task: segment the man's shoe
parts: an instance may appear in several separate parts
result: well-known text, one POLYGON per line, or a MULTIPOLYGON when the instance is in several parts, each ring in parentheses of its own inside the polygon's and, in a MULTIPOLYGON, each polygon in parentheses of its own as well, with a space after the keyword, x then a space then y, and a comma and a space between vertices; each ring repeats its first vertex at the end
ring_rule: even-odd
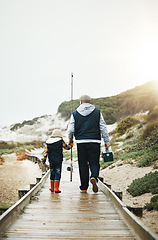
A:
POLYGON ((81 193, 87 193, 87 190, 81 190, 81 193))
POLYGON ((93 177, 90 179, 90 181, 92 184, 92 188, 93 192, 97 193, 98 192, 98 188, 96 179, 93 177))

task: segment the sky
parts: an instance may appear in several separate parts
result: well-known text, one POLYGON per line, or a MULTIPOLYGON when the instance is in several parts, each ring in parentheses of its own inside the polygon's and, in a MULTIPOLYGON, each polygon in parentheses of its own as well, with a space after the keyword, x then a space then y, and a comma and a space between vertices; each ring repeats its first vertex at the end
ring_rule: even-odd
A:
POLYGON ((0 0, 0 87, 1 91, 0 96, 0 126, 3 126, 24 121, 47 114, 56 114, 59 105, 64 101, 69 101, 71 98, 71 74, 73 71, 73 98, 77 99, 83 94, 87 94, 94 98, 112 96, 145 83, 152 80, 158 81, 158 0, 0 0))

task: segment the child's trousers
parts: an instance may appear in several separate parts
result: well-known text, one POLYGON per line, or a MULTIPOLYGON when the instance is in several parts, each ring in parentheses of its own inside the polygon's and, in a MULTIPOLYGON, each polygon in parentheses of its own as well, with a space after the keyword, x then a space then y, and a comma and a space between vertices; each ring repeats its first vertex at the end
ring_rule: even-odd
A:
POLYGON ((60 181, 61 176, 62 164, 53 164, 55 165, 51 166, 50 171, 50 180, 52 181, 57 180, 55 181, 60 181))

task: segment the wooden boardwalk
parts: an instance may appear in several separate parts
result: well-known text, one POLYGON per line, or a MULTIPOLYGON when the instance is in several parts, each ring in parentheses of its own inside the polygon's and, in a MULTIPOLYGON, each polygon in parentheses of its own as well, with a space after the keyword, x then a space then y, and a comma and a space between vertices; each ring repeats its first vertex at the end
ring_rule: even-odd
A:
POLYGON ((1 239, 21 239, 19 240, 28 239, 36 239, 40 240, 49 239, 84 239, 99 240, 101 239, 110 240, 121 239, 132 240, 137 239, 128 228, 119 214, 112 204, 103 193, 99 191, 97 194, 93 193, 90 186, 87 193, 80 193, 79 186, 78 168, 74 168, 73 177, 73 181, 70 183, 69 176, 70 173, 66 171, 67 165, 63 163, 63 169, 60 189, 62 193, 58 194, 52 193, 49 190, 49 177, 48 179, 34 200, 25 208, 23 213, 19 217, 7 230, 1 239))

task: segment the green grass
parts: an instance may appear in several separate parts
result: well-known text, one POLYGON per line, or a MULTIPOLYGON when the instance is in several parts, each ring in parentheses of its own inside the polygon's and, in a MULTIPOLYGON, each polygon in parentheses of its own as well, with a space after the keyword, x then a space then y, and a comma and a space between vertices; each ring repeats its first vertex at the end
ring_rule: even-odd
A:
MULTIPOLYGON (((153 115, 154 109, 148 116, 145 120, 144 122, 138 123, 133 129, 131 122, 131 118, 133 122, 133 120, 130 116, 126 118, 121 120, 118 126, 122 127, 122 129, 120 133, 126 129, 127 129, 127 135, 124 139, 119 137, 118 138, 117 131, 113 131, 112 138, 110 142, 114 153, 114 159, 115 161, 120 160, 122 160, 122 164, 130 163, 131 164, 135 163, 137 167, 142 167, 153 166, 154 170, 158 168, 158 119, 156 122, 155 119, 157 116, 157 111, 155 115, 154 113, 153 115), (122 142, 121 149, 117 142, 122 142), (128 129, 127 126, 132 126, 128 129), (153 120, 151 116, 155 116, 153 118, 153 120)), ((110 164, 101 163, 101 169, 105 168, 110 164)))
MULTIPOLYGON (((63 156, 65 159, 66 160, 70 160, 71 158, 71 150, 67 150, 63 149, 63 156)), ((73 159, 77 157, 77 151, 72 149, 72 157, 73 159)))
POLYGON ((10 204, 6 203, 0 203, 0 208, 9 208, 10 206, 10 204))
POLYGON ((136 138, 135 136, 131 139, 125 139, 123 145, 123 153, 118 154, 117 159, 124 160, 132 159, 136 161, 137 163, 137 167, 144 167, 154 165, 156 166, 156 162, 158 159, 158 129, 156 129, 154 128, 151 132, 150 130, 150 135, 144 139, 143 137, 144 131, 140 137, 139 134, 136 138))
POLYGON ((40 141, 35 141, 22 143, 18 142, 8 141, 0 141, 0 153, 3 154, 10 154, 16 152, 14 153, 25 151, 26 149, 29 150, 37 148, 42 148, 44 147, 44 143, 40 141))
POLYGON ((64 156, 65 160, 67 160, 71 159, 71 149, 70 151, 64 150, 63 151, 63 158, 64 156))
POLYGON ((104 169, 116 162, 117 161, 105 162, 103 161, 105 160, 100 160, 100 165, 101 169, 104 169))
POLYGON ((13 199, 11 198, 7 200, 6 201, 5 203, 3 202, 0 203, 0 208, 9 208, 18 201, 16 200, 18 199, 13 199))

